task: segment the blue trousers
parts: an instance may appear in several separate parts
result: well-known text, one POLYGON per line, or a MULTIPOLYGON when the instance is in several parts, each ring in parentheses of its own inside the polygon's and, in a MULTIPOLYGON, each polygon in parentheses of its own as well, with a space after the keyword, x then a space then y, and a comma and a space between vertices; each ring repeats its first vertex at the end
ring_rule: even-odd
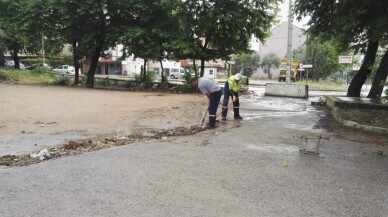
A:
MULTIPOLYGON (((227 115, 228 109, 229 97, 231 98, 232 96, 229 89, 229 84, 230 83, 226 82, 224 88, 224 94, 222 112, 222 117, 226 117, 227 115)), ((239 107, 238 92, 234 92, 233 90, 233 94, 237 97, 237 101, 235 102, 233 102, 233 106, 234 116, 235 118, 240 116, 239 113, 239 107)))
POLYGON ((214 127, 216 123, 216 115, 217 111, 221 96, 221 89, 220 91, 214 92, 212 93, 210 98, 208 110, 209 118, 209 125, 214 127))

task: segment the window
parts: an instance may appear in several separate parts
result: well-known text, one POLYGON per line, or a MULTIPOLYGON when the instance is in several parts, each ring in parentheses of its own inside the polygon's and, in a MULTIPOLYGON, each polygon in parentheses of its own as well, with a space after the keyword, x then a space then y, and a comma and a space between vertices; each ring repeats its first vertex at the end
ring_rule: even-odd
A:
POLYGON ((209 75, 213 75, 213 70, 209 70, 209 75))

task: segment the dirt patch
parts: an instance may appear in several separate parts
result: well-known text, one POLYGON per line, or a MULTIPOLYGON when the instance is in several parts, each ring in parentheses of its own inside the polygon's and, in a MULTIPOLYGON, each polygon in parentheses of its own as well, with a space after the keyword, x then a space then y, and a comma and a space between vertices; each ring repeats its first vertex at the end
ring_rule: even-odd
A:
MULTIPOLYGON (((381 145, 383 146, 388 145, 388 141, 386 135, 381 135, 354 129, 355 128, 349 128, 345 127, 336 121, 333 116, 330 110, 323 106, 316 105, 315 107, 320 110, 324 112, 319 121, 315 127, 318 128, 322 128, 334 134, 335 137, 357 142, 366 143, 373 143, 377 145, 381 145)), ((375 110, 365 110, 364 112, 368 113, 368 116, 372 118, 369 120, 364 120, 359 124, 371 125, 375 126, 384 127, 385 121, 372 121, 375 120, 387 120, 388 116, 384 116, 386 111, 381 111, 376 112, 375 110)))
POLYGON ((0 95, 1 101, 0 114, 0 156, 7 155, 21 155, 50 148, 70 140, 86 139, 98 136, 103 138, 120 136, 166 129, 174 129, 181 126, 191 126, 195 124, 199 125, 206 108, 208 102, 207 98, 200 94, 174 94, 163 92, 137 92, 110 90, 106 90, 72 87, 25 85, 9 85, 0 83, 0 95))

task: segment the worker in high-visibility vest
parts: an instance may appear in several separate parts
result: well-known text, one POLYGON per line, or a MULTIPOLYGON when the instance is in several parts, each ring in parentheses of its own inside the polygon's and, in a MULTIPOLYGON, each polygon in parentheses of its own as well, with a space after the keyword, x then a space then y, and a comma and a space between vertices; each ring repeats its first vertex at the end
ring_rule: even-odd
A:
POLYGON ((244 80, 243 76, 239 73, 236 74, 231 76, 230 76, 226 82, 224 88, 223 111, 222 109, 222 120, 226 120, 228 110, 228 106, 229 98, 230 96, 232 98, 234 115, 234 119, 244 119, 240 116, 239 112, 239 108, 240 104, 239 101, 238 92, 242 85, 244 81, 244 80))

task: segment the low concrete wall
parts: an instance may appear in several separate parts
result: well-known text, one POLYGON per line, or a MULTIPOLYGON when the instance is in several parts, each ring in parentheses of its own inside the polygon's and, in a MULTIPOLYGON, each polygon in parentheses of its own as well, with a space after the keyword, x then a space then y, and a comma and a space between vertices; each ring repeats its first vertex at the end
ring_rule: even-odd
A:
POLYGON ((329 96, 327 97, 326 98, 326 106, 332 109, 336 107, 340 108, 351 109, 369 109, 384 110, 388 110, 388 105, 382 103, 382 101, 380 100, 366 98, 354 97, 341 97, 329 96))
POLYGON ((289 84, 275 83, 267 83, 266 86, 265 95, 272 96, 290 97, 299 98, 308 98, 308 86, 306 85, 289 84))

